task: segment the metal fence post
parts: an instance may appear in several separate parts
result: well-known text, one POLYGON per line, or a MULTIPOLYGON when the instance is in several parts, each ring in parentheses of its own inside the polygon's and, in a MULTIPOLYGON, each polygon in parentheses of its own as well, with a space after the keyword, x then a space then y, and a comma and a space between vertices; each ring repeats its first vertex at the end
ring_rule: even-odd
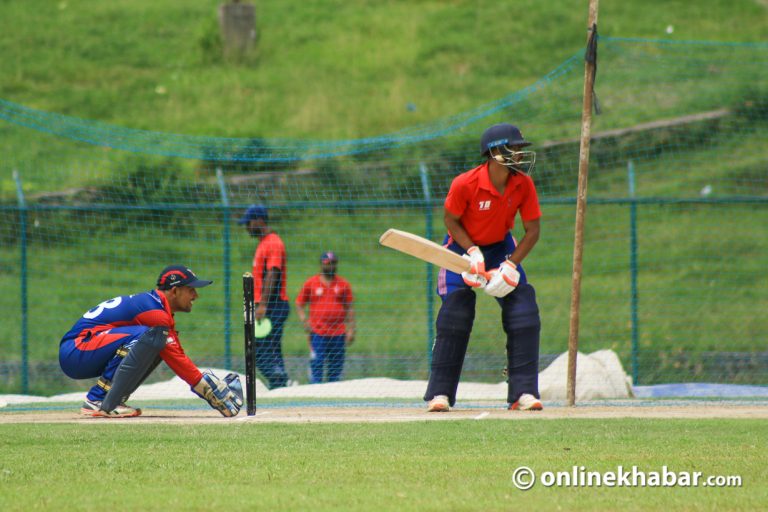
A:
POLYGON ((216 172, 217 181, 220 189, 221 200, 223 207, 223 247, 224 299, 223 309, 224 319, 224 360, 226 369, 231 370, 231 333, 230 282, 231 274, 230 259, 231 246, 230 229, 230 207, 223 175, 221 168, 217 167, 216 172))
POLYGON ((20 271, 21 269, 20 282, 21 322, 21 360, 22 364, 21 371, 21 394, 29 394, 29 372, 28 349, 28 294, 27 279, 28 275, 27 266, 27 207, 23 191, 20 177, 18 171, 13 169, 13 178, 16 185, 19 208, 20 226, 20 271))
MULTIPOLYGON (((433 321, 434 313, 434 295, 433 270, 430 263, 426 263, 426 292, 427 314, 427 350, 428 360, 431 365, 432 346, 435 334, 433 321)), ((431 241, 433 234, 432 226, 433 222, 431 196, 431 188, 429 179, 427 166, 422 162, 420 165, 420 174, 425 204, 425 220, 426 226, 425 233, 425 237, 431 241)))
POLYGON ((635 175, 633 161, 628 161, 628 180, 630 203, 630 266, 631 288, 631 360, 633 385, 639 384, 639 363, 638 359, 639 355, 638 336, 639 329, 638 322, 638 293, 637 276, 638 272, 637 251, 637 203, 635 199, 635 175))

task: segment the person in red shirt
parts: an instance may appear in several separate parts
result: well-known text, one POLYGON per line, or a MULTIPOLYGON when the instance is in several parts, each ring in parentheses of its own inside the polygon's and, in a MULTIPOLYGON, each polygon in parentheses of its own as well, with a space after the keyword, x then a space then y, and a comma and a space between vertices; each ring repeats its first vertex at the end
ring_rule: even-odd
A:
POLYGON ((430 412, 448 411, 455 403, 458 384, 475 316, 476 290, 482 290, 495 298, 501 307, 503 328, 507 338, 508 400, 510 410, 542 410, 538 386, 538 372, 540 319, 534 288, 529 284, 521 263, 539 240, 541 212, 535 186, 530 176, 535 160, 535 152, 524 149, 530 145, 516 126, 504 123, 489 127, 481 136, 481 155, 487 159, 484 163, 456 177, 452 183, 444 203, 444 222, 448 232, 443 244, 449 249, 464 256, 470 263, 470 271, 459 274, 441 269, 438 276, 438 290, 442 303, 436 322, 436 337, 433 347, 430 377, 424 398, 430 412), (519 213, 525 234, 518 244, 510 232, 519 213))
POLYGON ((75 379, 101 377, 89 391, 80 411, 85 416, 118 418, 139 416, 142 410, 126 405, 128 398, 152 372, 162 360, 200 396, 225 416, 235 416, 242 404, 242 397, 235 398, 226 377, 224 383, 210 373, 202 373, 186 354, 180 343, 174 316, 176 312, 191 312, 194 302, 198 297, 197 289, 210 285, 212 281, 199 279, 189 268, 181 265, 173 265, 167 267, 159 274, 156 290, 111 298, 87 311, 61 339, 59 351, 60 366, 66 375, 75 379))
POLYGON ((309 336, 310 348, 310 383, 321 383, 327 365, 327 382, 333 382, 340 380, 344 366, 346 346, 353 343, 355 336, 355 319, 352 290, 348 281, 337 274, 337 256, 332 252, 326 252, 321 255, 321 272, 307 279, 296 299, 296 307, 299 318, 309 336), (305 312, 305 305, 309 305, 309 318, 305 312))
POLYGON ((267 381, 268 388, 273 389, 287 386, 289 382, 282 351, 282 338, 284 326, 290 311, 287 293, 287 257, 285 245, 280 237, 269 225, 268 209, 262 205, 251 205, 239 221, 246 229, 251 236, 260 239, 253 258, 254 301, 257 306, 254 315, 257 322, 268 317, 273 327, 265 337, 255 339, 255 350, 256 366, 267 381))

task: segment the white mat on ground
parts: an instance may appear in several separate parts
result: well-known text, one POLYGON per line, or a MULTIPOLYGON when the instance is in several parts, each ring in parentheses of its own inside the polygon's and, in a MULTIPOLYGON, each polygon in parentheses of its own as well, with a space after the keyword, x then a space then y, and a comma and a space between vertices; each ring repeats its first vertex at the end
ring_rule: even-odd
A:
MULTIPOLYGON (((311 398, 366 399, 389 398, 422 399, 427 383, 422 380, 400 380, 388 378, 367 378, 323 384, 304 385, 268 390, 261 380, 257 379, 256 386, 257 398, 311 398)), ((627 398, 632 396, 630 379, 624 371, 617 355, 608 349, 588 354, 578 354, 576 394, 578 401, 605 398, 627 398)), ((563 353, 539 374, 540 391, 543 400, 562 400, 566 399, 567 353, 563 353)), ((177 376, 170 380, 141 386, 132 396, 132 400, 146 400, 195 398, 187 384, 177 376)), ((460 400, 493 400, 502 401, 506 400, 507 386, 505 382, 493 384, 461 382, 457 394, 460 400)), ((51 402, 74 402, 84 399, 83 391, 47 397, 16 395, 0 395, 0 402, 12 403, 51 402)), ((211 369, 218 376, 222 378, 230 371, 222 369, 211 369)), ((245 387, 244 377, 240 375, 241 384, 245 387)))

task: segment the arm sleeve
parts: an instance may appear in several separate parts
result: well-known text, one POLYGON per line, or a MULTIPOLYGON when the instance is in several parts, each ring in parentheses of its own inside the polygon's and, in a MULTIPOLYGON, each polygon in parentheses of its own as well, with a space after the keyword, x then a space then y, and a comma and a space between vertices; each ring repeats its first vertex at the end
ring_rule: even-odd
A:
POLYGON ((461 216, 467 208, 468 199, 467 198, 463 187, 454 179, 445 200, 444 205, 445 209, 457 216, 461 216))
POLYGON ((173 371, 177 375, 188 384, 192 386, 196 385, 202 377, 202 373, 186 354, 178 341, 178 336, 174 331, 171 336, 173 337, 173 341, 166 344, 165 348, 160 352, 160 356, 173 371))
POLYGON ((265 252, 265 270, 268 271, 271 269, 275 268, 282 271, 282 264, 284 253, 284 248, 282 245, 275 243, 270 243, 265 252))

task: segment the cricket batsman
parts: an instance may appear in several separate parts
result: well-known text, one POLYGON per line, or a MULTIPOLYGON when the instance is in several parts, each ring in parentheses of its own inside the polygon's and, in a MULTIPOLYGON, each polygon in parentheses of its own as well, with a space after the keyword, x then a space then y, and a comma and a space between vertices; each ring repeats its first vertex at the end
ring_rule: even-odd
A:
POLYGON ((476 292, 480 290, 495 298, 501 308, 502 325, 506 336, 508 379, 507 401, 509 410, 542 410, 538 387, 538 374, 540 319, 534 288, 529 284, 521 263, 539 240, 541 212, 536 190, 530 175, 535 163, 535 152, 524 149, 530 145, 516 126, 504 123, 491 126, 482 134, 480 148, 486 162, 457 176, 452 183, 444 203, 444 222, 448 232, 442 245, 470 260, 470 271, 459 274, 441 268, 439 273, 437 290, 442 302, 436 322, 436 336, 432 351, 431 371, 425 397, 430 412, 446 412, 455 404, 458 385, 475 315, 476 292), (511 234, 518 212, 524 228, 524 235, 518 243, 511 234))

